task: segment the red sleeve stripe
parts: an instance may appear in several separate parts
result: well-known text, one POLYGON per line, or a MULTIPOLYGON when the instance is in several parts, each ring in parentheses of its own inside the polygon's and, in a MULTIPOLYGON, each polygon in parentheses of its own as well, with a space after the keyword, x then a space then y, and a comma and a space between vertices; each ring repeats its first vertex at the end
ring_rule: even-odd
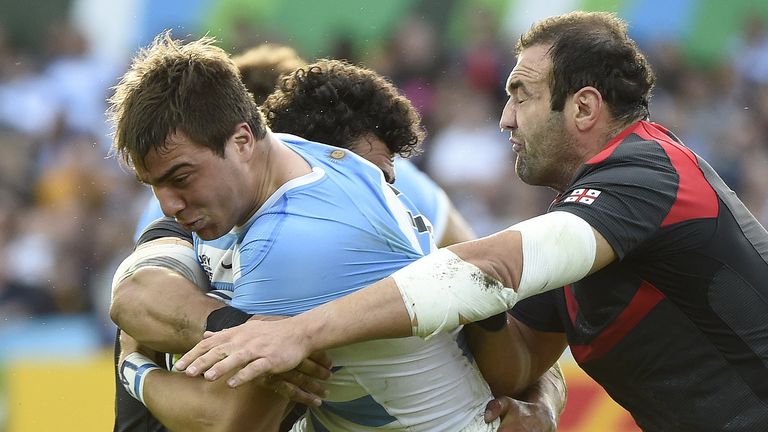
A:
MULTIPOLYGON (((577 363, 583 363, 602 356, 610 350, 644 319, 644 318, 659 302, 665 298, 664 294, 651 284, 644 280, 627 306, 591 343, 579 345, 575 344, 570 345, 571 351, 577 363)), ((576 326, 576 320, 578 309, 578 305, 572 290, 572 286, 568 285, 564 288, 567 310, 572 323, 576 326)))
POLYGON ((676 198, 668 214, 662 222, 661 227, 666 227, 681 222, 694 219, 713 218, 718 216, 719 210, 719 204, 717 194, 704 176, 699 166, 697 158, 689 149, 673 140, 661 130, 656 128, 654 124, 642 122, 640 127, 635 130, 636 134, 644 139, 658 142, 666 153, 673 167, 678 174, 679 180, 676 198))

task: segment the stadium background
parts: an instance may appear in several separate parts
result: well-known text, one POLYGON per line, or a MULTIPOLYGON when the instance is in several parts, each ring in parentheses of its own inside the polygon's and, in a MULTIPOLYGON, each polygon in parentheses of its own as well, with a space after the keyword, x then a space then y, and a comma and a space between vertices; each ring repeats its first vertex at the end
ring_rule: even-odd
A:
MULTIPOLYGON (((148 194, 107 155, 109 127, 104 123, 104 99, 133 52, 164 28, 172 28, 176 37, 212 35, 221 39, 221 46, 233 52, 267 40, 292 45, 307 59, 325 56, 342 57, 365 64, 390 77, 417 105, 431 134, 417 163, 443 185, 479 234, 486 234, 543 211, 552 195, 546 190, 522 186, 513 174, 509 144, 496 125, 504 99, 503 82, 514 61, 510 50, 520 32, 538 18, 573 9, 615 11, 631 22, 631 33, 650 57, 659 77, 651 108, 653 119, 669 126, 692 148, 708 159, 764 225, 768 220, 768 87, 768 2, 757 0, 551 0, 544 2, 517 0, 390 0, 384 1, 332 0, 112 0, 0 0, 0 432, 77 431, 111 431, 113 411, 110 347, 114 330, 106 315, 111 273, 131 245, 132 226, 148 194)), ((635 423, 565 356, 564 362, 571 395, 559 430, 573 432, 632 431, 635 423)))

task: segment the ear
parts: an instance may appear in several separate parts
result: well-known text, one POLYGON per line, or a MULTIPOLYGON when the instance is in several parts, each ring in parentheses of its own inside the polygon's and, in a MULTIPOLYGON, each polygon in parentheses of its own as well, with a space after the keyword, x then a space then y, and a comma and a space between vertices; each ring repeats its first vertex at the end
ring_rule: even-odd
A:
POLYGON ((234 133, 230 138, 231 142, 233 142, 235 151, 237 155, 245 160, 250 159, 254 152, 255 145, 255 140, 249 125, 245 121, 236 125, 234 133))
POLYGON ((573 109, 573 116, 574 126, 580 131, 584 132, 590 130, 597 122, 601 116, 604 105, 600 92, 595 87, 587 86, 577 91, 572 97, 571 102, 573 109))

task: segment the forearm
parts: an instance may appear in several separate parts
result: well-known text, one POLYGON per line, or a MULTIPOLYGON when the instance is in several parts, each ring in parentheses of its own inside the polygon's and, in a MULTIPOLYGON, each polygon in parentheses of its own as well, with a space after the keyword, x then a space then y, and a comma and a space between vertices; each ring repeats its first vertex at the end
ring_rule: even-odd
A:
POLYGON ((388 277, 362 290, 323 305, 290 319, 297 328, 302 328, 308 339, 309 352, 317 351, 367 340, 387 338, 406 337, 412 335, 410 318, 399 291, 393 279, 388 277))
POLYGON ((479 323, 468 325, 463 330, 469 346, 482 373, 491 388, 494 395, 499 396, 505 395, 515 397, 528 393, 531 389, 552 378, 552 374, 559 376, 559 388, 564 389, 561 376, 557 374, 559 368, 555 369, 558 360, 567 345, 567 341, 563 333, 537 331, 527 326, 506 313, 506 326, 490 329, 481 327, 479 323))
POLYGON ((182 374, 160 370, 151 372, 147 377, 144 386, 144 397, 146 405, 155 417, 171 431, 202 432, 277 431, 288 403, 286 399, 269 390, 252 383, 234 389, 228 388, 223 382, 208 382, 200 378, 191 378, 182 374))
POLYGON ((499 396, 505 395, 513 396, 524 392, 540 375, 532 375, 532 359, 522 338, 517 327, 513 325, 506 325, 502 328, 494 331, 489 331, 482 328, 477 323, 465 326, 463 332, 478 367, 494 395, 499 396))
POLYGON ((518 299, 561 286, 560 279, 571 282, 586 274, 594 260, 594 233, 589 225, 572 215, 554 215, 550 214, 484 238, 451 246, 441 254, 432 254, 395 273, 393 278, 388 278, 354 294, 327 304, 304 317, 303 321, 313 348, 320 349, 376 338, 418 335, 424 337, 454 328, 460 324, 479 320, 511 308, 518 299), (561 252, 553 262, 540 258, 547 256, 541 250, 535 249, 529 258, 538 257, 540 262, 523 277, 523 232, 530 237, 529 242, 540 238, 548 240, 553 248, 570 252, 571 248, 555 246, 554 234, 581 255, 581 260, 567 260, 561 252), (554 278, 550 264, 556 267, 578 261, 572 270, 563 269, 564 274, 554 278), (592 244, 581 247, 583 238, 591 239, 592 244), (570 232, 573 223, 581 229, 575 234, 570 232))
MULTIPOLYGON (((306 342, 309 352, 331 348, 367 340, 413 336, 419 317, 412 314, 406 306, 403 295, 393 277, 388 277, 366 288, 323 305, 290 319, 291 323, 307 338, 306 342)), ((494 313, 507 309, 503 303, 494 313)), ((438 302, 442 300, 435 297, 438 302)), ((452 328, 458 325, 458 321, 452 328)))
POLYGON ((518 231, 505 230, 476 240, 455 244, 447 248, 463 260, 477 267, 483 272, 492 278, 500 282, 504 287, 515 288, 519 285, 522 272, 522 237, 518 231))
POLYGON ((116 325, 144 345, 158 351, 177 353, 184 353, 202 339, 207 317, 210 312, 224 306, 222 302, 207 296, 194 284, 174 271, 158 267, 145 267, 138 270, 118 284, 115 288, 109 313, 116 325))

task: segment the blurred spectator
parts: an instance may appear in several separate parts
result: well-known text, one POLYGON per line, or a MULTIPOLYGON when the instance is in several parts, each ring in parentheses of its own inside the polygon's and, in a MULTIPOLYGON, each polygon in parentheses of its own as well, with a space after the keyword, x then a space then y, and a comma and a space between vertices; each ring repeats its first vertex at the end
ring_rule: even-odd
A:
POLYGON ((745 81, 757 84, 768 84, 768 30, 766 27, 766 21, 760 13, 749 13, 745 18, 742 34, 735 40, 731 49, 732 58, 731 59, 737 72, 742 76, 745 81))

